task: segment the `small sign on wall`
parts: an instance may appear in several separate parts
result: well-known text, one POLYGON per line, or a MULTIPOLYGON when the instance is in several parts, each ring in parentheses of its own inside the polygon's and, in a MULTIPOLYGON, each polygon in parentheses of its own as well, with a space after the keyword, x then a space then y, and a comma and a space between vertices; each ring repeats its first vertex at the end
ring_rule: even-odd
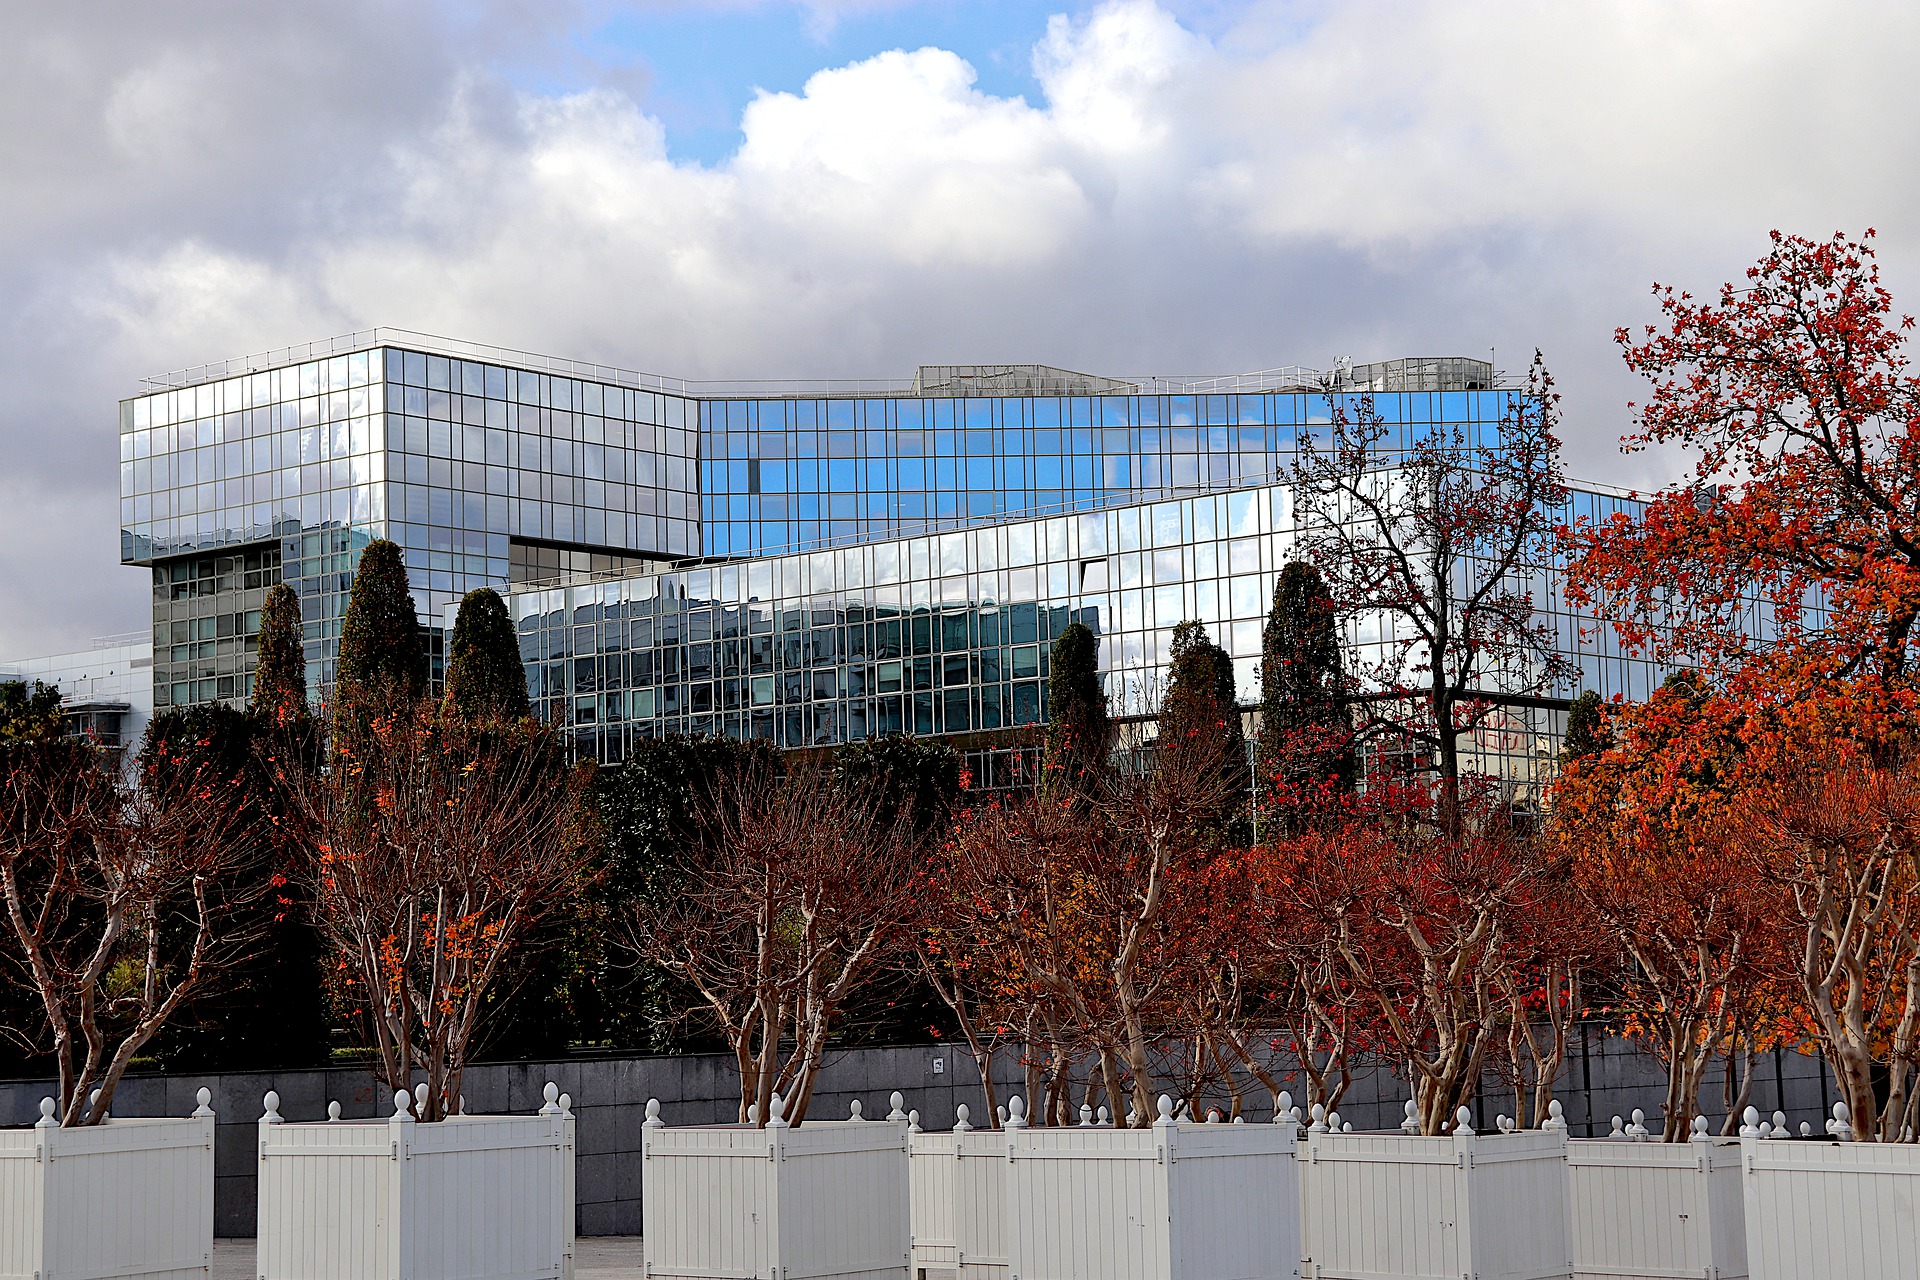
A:
POLYGON ((944 1074, 944 1068, 945 1066, 944 1057, 936 1055, 931 1059, 931 1069, 933 1074, 937 1075, 944 1074))

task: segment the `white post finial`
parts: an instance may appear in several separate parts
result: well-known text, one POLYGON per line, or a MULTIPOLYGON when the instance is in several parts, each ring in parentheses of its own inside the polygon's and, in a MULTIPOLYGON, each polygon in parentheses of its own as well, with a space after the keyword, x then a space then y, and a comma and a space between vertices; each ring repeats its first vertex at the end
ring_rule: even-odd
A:
POLYGON ((455 1114, 464 1117, 468 1115, 467 1102, 463 1093, 457 1097, 455 1114))
POLYGON ((1418 1135, 1420 1131, 1420 1123, 1417 1112, 1417 1102, 1410 1098, 1405 1103, 1403 1109, 1403 1119, 1399 1127, 1405 1133, 1412 1135, 1418 1135))
POLYGON ((1275 1095, 1275 1109, 1274 1114, 1276 1123, 1282 1115, 1290 1113, 1293 1107, 1293 1100, 1290 1092, 1284 1090, 1275 1095))
POLYGON ((1158 1106, 1159 1118, 1154 1122, 1156 1127, 1170 1127, 1177 1124, 1174 1115, 1174 1104, 1170 1096, 1162 1094, 1158 1100, 1158 1106))
POLYGON ((415 1086, 414 1094, 416 1118, 425 1119, 427 1110, 428 1086, 424 1081, 415 1086))
POLYGON ((1096 1127, 1112 1127, 1111 1114, 1107 1106, 1103 1105, 1097 1109, 1097 1113, 1096 1127))
POLYGON ((1845 1102, 1835 1102, 1832 1109, 1833 1121, 1829 1131, 1843 1142, 1854 1140, 1850 1116, 1850 1110, 1845 1102))
POLYGON ((1692 1139, 1699 1141, 1709 1140, 1709 1123, 1705 1115, 1696 1115, 1691 1126, 1692 1139))
POLYGON ((50 1128, 58 1126, 55 1118, 56 1104, 52 1097, 48 1096, 41 1099, 39 1106, 40 1117, 35 1124, 35 1128, 50 1128))
POLYGON ((747 1110, 747 1123, 750 1125, 758 1125, 758 1102, 749 1103, 747 1110))
POLYGON ((556 1083, 549 1081, 543 1086, 543 1094, 544 1104, 537 1114, 547 1116, 559 1114, 559 1090, 556 1083))
POLYGON ((1468 1107, 1462 1106, 1455 1112, 1455 1126, 1454 1131, 1456 1135, 1470 1137, 1476 1133, 1471 1124, 1471 1114, 1468 1107))
POLYGON ((905 1114, 909 1133, 918 1133, 922 1132, 919 1113, 916 1109, 905 1114))
POLYGON ((1784 1112, 1776 1110, 1772 1117, 1774 1133, 1778 1137, 1786 1137, 1789 1133, 1788 1121, 1784 1112))
POLYGON ((342 1107, 338 1101, 329 1101, 327 1108, 327 1122, 332 1123, 338 1123, 342 1116, 342 1107))
POLYGON ((397 1090, 394 1096, 394 1113, 390 1120, 411 1122, 416 1119, 409 1109, 410 1094, 405 1090, 397 1090))
POLYGON ((1016 1095, 1009 1100, 1007 1117, 1003 1126, 1008 1129, 1024 1129, 1028 1127, 1028 1122, 1026 1116, 1026 1104, 1020 1096, 1016 1095))
POLYGON ((1801 1122, 1799 1129, 1799 1135, 1804 1138, 1811 1136, 1811 1127, 1810 1122, 1801 1122))
POLYGON ((973 1127, 969 1122, 970 1108, 964 1103, 956 1106, 954 1132, 966 1132, 971 1131, 973 1127))
POLYGON ((283 1119, 278 1110, 280 1102, 280 1097, 277 1092, 269 1090, 264 1096, 263 1103, 264 1111, 261 1122, 271 1124, 283 1123, 283 1119))
POLYGON ((647 1102, 645 1108, 645 1117, 643 1121, 643 1128, 661 1128, 666 1127, 660 1115, 661 1107, 658 1098, 650 1098, 647 1102))
POLYGON ((784 1116, 785 1102, 777 1092, 771 1096, 769 1107, 769 1118, 766 1128, 784 1129, 791 1126, 784 1116))
POLYGON ((559 1097, 557 1104, 562 1118, 572 1118, 572 1099, 570 1093, 562 1092, 559 1097))
POLYGON ((860 1122, 864 1120, 863 1113, 863 1105, 857 1097, 850 1102, 849 1122, 860 1122))
POLYGON ((1004 1104, 996 1107, 996 1112, 999 1124, 1001 1128, 1007 1127, 1009 1116, 1008 1108, 1004 1104))
POLYGON ((210 1117, 215 1114, 210 1104, 212 1095, 210 1089, 202 1087, 196 1091, 197 1108, 192 1114, 194 1118, 201 1118, 210 1117))
POLYGON ((1343 1132, 1343 1123, 1337 1111, 1328 1111, 1326 1119, 1328 1129, 1333 1132, 1343 1132))
POLYGON ((1093 1127, 1093 1114, 1091 1106, 1084 1101, 1079 1107, 1079 1117, 1080 1127, 1093 1127))
POLYGON ((1549 1100, 1548 1110, 1549 1115, 1542 1127, 1547 1131, 1563 1133, 1567 1131, 1567 1124, 1564 1118, 1564 1107, 1558 1099, 1549 1100))
POLYGON ((1649 1136, 1649 1132, 1645 1125, 1645 1114, 1643 1110, 1636 1108, 1631 1112, 1631 1122, 1626 1131, 1627 1135, 1633 1140, 1638 1141, 1644 1140, 1649 1136))
POLYGON ((1502 1112, 1496 1115, 1496 1129, 1503 1134, 1509 1134, 1515 1131, 1515 1120, 1502 1112))
POLYGON ((904 1098, 902 1092, 895 1091, 890 1094, 890 1105, 891 1109, 887 1117, 889 1121, 899 1121, 908 1119, 909 1115, 903 1109, 904 1098))
POLYGON ((1313 1103, 1310 1112, 1312 1122, 1309 1127, 1309 1133, 1325 1133, 1329 1131, 1327 1120, 1327 1110, 1323 1103, 1313 1103))
POLYGON ((1756 1108, 1749 1106, 1745 1110, 1742 1116, 1742 1123, 1738 1133, 1740 1137, 1757 1137, 1759 1132, 1758 1126, 1759 1114, 1756 1108))

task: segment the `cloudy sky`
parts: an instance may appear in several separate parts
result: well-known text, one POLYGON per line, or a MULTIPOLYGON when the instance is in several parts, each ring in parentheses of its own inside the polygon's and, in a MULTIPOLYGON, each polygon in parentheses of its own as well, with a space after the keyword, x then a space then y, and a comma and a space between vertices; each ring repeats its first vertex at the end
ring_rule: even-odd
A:
POLYGON ((24 656, 147 624, 145 580, 117 562, 116 402, 147 374, 384 324, 689 377, 905 377, 918 362, 1037 360, 1113 374, 1223 372, 1408 354, 1487 353, 1511 371, 1542 347, 1566 392, 1569 467, 1576 475, 1642 486, 1663 480, 1667 462, 1616 453, 1634 386, 1618 366, 1613 329, 1649 320, 1651 280, 1708 289, 1756 258, 1773 226, 1815 235, 1877 227, 1888 283, 1920 311, 1919 5, 1769 0, 1452 0, 1448 3, 1125 0, 1069 9, 1004 2, 453 0, 69 0, 0 5, 0 656, 24 656))

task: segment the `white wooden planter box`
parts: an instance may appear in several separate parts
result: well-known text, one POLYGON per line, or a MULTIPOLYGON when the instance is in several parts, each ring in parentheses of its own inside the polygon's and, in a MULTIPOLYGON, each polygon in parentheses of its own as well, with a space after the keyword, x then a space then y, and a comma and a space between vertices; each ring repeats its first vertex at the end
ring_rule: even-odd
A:
POLYGON ((908 1129, 904 1121, 808 1121, 798 1127, 707 1126, 667 1127, 658 1123, 658 1103, 650 1100, 641 1139, 643 1274, 649 1278, 697 1277, 701 1280, 907 1280, 910 1254, 908 1129))
POLYGON ((396 1095, 396 1114, 388 1120, 285 1123, 277 1117, 277 1096, 268 1094, 268 1115, 260 1122, 257 1274, 265 1280, 565 1280, 573 1274, 575 1122, 549 1083, 547 1108, 531 1116, 456 1116, 433 1124, 417 1123, 403 1110, 406 1094, 396 1095))
POLYGON ((199 1110, 192 1118, 114 1119, 95 1126, 64 1129, 54 1125, 52 1099, 42 1101, 42 1122, 33 1128, 0 1130, 0 1280, 96 1280, 100 1277, 137 1277, 141 1280, 204 1280, 210 1273, 213 1238, 214 1118, 202 1089, 199 1110))
POLYGON ((929 1270, 956 1271, 962 1277, 1000 1278, 1009 1275, 1006 1234, 1009 1139, 1005 1132, 972 1130, 943 1133, 914 1133, 910 1139, 910 1206, 912 1265, 916 1278, 929 1270))
POLYGON ((1009 1270, 1019 1280, 1291 1280, 1298 1272, 1300 1231, 1295 1161, 1296 1125, 1171 1123, 1166 1117, 1171 1105, 1162 1098, 1163 1120, 1150 1129, 1056 1127, 1008 1129, 1007 1238, 1009 1270))
POLYGON ((1748 1260, 1753 1280, 1920 1280, 1920 1145, 1741 1138, 1748 1260))
POLYGON ((1477 1280, 1549 1280, 1571 1276, 1569 1176, 1565 1133, 1528 1131, 1506 1134, 1430 1137, 1392 1133, 1309 1133, 1302 1150, 1303 1276, 1313 1280, 1372 1280, 1473 1277, 1477 1280))
POLYGON ((1684 1143, 1584 1139, 1568 1141, 1573 1261, 1576 1280, 1599 1280, 1603 1277, 1742 1280, 1748 1275, 1739 1139, 1698 1136, 1684 1143))

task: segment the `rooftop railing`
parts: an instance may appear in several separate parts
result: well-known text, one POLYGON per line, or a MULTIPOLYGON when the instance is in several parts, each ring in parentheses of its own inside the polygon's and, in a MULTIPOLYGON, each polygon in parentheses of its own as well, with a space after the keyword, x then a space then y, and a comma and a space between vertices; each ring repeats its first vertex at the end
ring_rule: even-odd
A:
MULTIPOLYGON (((1298 393, 1345 385, 1353 374, 1402 366, 1431 370, 1470 362, 1458 357, 1420 358, 1356 366, 1344 361, 1328 372, 1298 365, 1224 375, 1168 374, 1116 377, 1074 374, 1085 383, 1070 390, 1045 389, 1038 379, 1032 392, 967 386, 965 379, 951 378, 925 386, 919 372, 912 378, 752 379, 705 380, 676 378, 610 365, 437 336, 399 328, 379 327, 144 377, 140 394, 179 389, 222 379, 384 347, 392 347, 697 399, 748 398, 847 398, 893 396, 949 397, 988 394, 1141 394, 1154 395, 1298 393)), ((974 366, 922 366, 922 370, 1045 369, 1037 365, 978 365, 974 366)), ((1505 377, 1487 367, 1490 386, 1507 386, 1505 377)))

